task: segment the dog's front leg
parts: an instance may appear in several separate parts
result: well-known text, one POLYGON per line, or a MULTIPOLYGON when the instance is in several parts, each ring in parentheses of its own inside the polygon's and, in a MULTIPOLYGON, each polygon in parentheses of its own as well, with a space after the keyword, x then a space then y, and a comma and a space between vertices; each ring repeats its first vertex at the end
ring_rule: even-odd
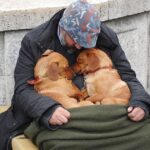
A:
POLYGON ((80 97, 79 98, 80 103, 81 101, 85 101, 85 99, 89 97, 88 93, 86 88, 82 88, 81 90, 82 96, 80 97))
POLYGON ((94 103, 101 102, 101 100, 105 97, 103 95, 95 94, 91 96, 85 99, 85 100, 90 101, 94 103))

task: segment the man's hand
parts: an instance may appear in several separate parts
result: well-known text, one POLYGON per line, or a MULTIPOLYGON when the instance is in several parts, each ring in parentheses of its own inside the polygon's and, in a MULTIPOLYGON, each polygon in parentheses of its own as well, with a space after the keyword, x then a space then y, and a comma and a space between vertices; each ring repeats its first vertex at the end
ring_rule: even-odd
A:
POLYGON ((67 123, 70 117, 70 112, 65 109, 64 108, 60 106, 61 107, 56 108, 56 109, 52 115, 49 121, 50 124, 53 125, 61 125, 67 123))
POLYGON ((142 108, 138 107, 134 107, 130 106, 130 108, 129 106, 127 110, 128 112, 128 117, 133 121, 137 122, 142 120, 145 116, 145 112, 142 108))

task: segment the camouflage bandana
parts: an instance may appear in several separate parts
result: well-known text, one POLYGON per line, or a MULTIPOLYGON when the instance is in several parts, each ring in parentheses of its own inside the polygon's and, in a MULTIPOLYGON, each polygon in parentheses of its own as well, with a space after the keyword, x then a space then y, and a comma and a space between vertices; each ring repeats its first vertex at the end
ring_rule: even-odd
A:
POLYGON ((85 0, 78 0, 67 7, 62 17, 59 22, 59 26, 63 28, 73 39, 76 43, 77 43, 82 47, 86 48, 90 48, 95 47, 97 41, 98 35, 100 32, 100 23, 101 25, 100 19, 100 15, 98 10, 91 4, 90 4, 85 0))

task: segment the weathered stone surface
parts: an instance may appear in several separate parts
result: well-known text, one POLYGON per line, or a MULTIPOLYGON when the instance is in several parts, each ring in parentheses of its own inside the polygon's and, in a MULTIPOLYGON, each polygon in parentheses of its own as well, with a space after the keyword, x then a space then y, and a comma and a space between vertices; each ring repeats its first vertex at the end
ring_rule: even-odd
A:
POLYGON ((10 105, 11 101, 14 91, 14 77, 12 76, 6 76, 6 94, 5 92, 6 96, 6 101, 4 102, 8 105, 10 105))
POLYGON ((100 1, 100 4, 96 5, 99 9, 100 11, 100 20, 103 21, 108 20, 109 16, 109 15, 108 11, 109 13, 108 2, 109 1, 103 2, 100 1))
MULTIPOLYGON (((33 9, 40 8, 44 8, 49 7, 51 8, 68 6, 71 2, 75 2, 77 0, 60 0, 62 1, 58 0, 53 1, 47 0, 35 0, 37 1, 31 0, 23 0, 19 1, 13 0, 9 0, 5 1, 1 0, 0 3, 0 10, 2 11, 17 10, 33 9)), ((95 4, 109 1, 107 0, 86 0, 89 2, 95 4)))
POLYGON ((0 105, 5 105, 6 103, 6 83, 5 85, 6 81, 6 77, 4 76, 0 76, 0 105))
POLYGON ((39 8, 38 9, 24 10, 16 11, 12 10, 7 12, 4 12, 0 13, 0 22, 1 26, 0 27, 0 31, 14 30, 23 29, 30 29, 37 26, 38 25, 50 19, 55 12, 56 12, 61 9, 59 8, 50 8, 52 9, 47 8, 43 9, 39 8))
POLYGON ((145 88, 146 86, 147 88, 148 70, 148 55, 147 57, 148 51, 148 32, 147 15, 145 14, 139 14, 141 15, 137 15, 124 18, 109 22, 107 24, 114 29, 117 33, 121 44, 123 49, 125 52, 131 64, 132 68, 136 71, 138 79, 141 81, 145 88))
MULTIPOLYGON (((33 9, 40 8, 44 8, 49 7, 53 8, 58 7, 62 6, 61 7, 69 5, 72 2, 77 0, 60 0, 62 1, 58 0, 53 1, 47 0, 35 0, 37 1, 31 0, 23 0, 19 1, 13 0, 9 0, 5 1, 1 0, 0 3, 0 10, 4 11, 15 10, 33 9)), ((89 2, 93 2, 91 3, 98 1, 96 0, 88 0, 89 2)))
MULTIPOLYGON (((147 61, 148 65, 148 72, 149 70, 148 75, 148 82, 147 80, 148 84, 148 91, 150 94, 150 11, 148 14, 148 24, 149 28, 147 29, 149 29, 148 36, 149 34, 148 40, 148 44, 149 42, 148 47, 148 63, 147 61)), ((150 1, 149 0, 149 2, 150 2, 150 1)))
POLYGON ((145 11, 149 11, 150 9, 150 0, 145 0, 145 11))
POLYGON ((14 72, 14 70, 18 56, 19 50, 21 45, 21 41, 23 37, 27 31, 20 31, 16 32, 12 31, 13 32, 9 32, 5 33, 5 68, 6 70, 5 75, 8 76, 13 76, 14 72))
POLYGON ((1 31, 0 33, 0 76, 4 76, 5 74, 5 68, 4 55, 5 51, 4 50, 4 35, 1 31))
POLYGON ((113 19, 122 17, 135 14, 150 10, 150 4, 149 0, 109 0, 109 19, 113 19))

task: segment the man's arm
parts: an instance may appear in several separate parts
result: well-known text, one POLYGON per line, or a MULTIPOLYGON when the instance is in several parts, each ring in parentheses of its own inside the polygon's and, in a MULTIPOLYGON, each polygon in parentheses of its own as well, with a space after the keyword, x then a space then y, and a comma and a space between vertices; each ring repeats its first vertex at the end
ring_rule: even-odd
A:
POLYGON ((150 97, 142 85, 138 80, 135 73, 131 68, 130 64, 126 57, 124 52, 121 47, 118 39, 116 34, 117 47, 113 50, 111 55, 113 60, 114 60, 113 62, 115 67, 118 71, 121 77, 121 79, 125 81, 128 85, 131 91, 131 95, 130 104, 128 105, 133 106, 128 108, 128 113, 129 118, 133 120, 134 121, 139 121, 144 118, 145 114, 146 114, 147 117, 149 114, 150 97))
MULTIPOLYGON (((55 117, 52 115, 57 113, 58 117, 61 113, 58 108, 59 104, 57 103, 53 100, 48 97, 38 94, 34 89, 34 87, 28 84, 27 81, 33 79, 34 77, 34 67, 36 63, 37 60, 36 60, 40 52, 35 52, 36 46, 32 41, 32 45, 31 42, 31 41, 27 35, 26 35, 22 41, 21 46, 20 52, 19 53, 19 57, 16 66, 14 75, 15 79, 15 85, 14 100, 15 106, 17 105, 20 110, 21 110, 32 119, 39 119, 45 123, 52 119, 52 121, 55 117), (49 116, 45 115, 46 112, 48 112, 49 116), (56 113, 53 112, 57 111, 56 112, 56 113)), ((56 124, 58 121, 60 119, 56 119, 56 124)), ((65 108, 64 111, 66 111, 65 108)))
POLYGON ((145 112, 147 117, 149 115, 150 103, 150 97, 148 93, 146 92, 144 88, 138 80, 135 73, 131 68, 130 64, 126 57, 124 52, 121 47, 117 36, 116 33, 109 28, 104 24, 102 22, 101 27, 101 31, 97 45, 99 46, 97 47, 103 48, 109 51, 110 52, 110 56, 114 64, 114 66, 118 71, 121 77, 121 79, 125 81, 128 85, 130 89, 132 94, 129 105, 133 107, 131 107, 128 108, 129 118, 135 121, 140 120, 145 116, 145 112), (138 119, 134 119, 137 118, 133 116, 138 115, 139 115, 138 119), (144 109, 144 114, 143 112, 144 109))

